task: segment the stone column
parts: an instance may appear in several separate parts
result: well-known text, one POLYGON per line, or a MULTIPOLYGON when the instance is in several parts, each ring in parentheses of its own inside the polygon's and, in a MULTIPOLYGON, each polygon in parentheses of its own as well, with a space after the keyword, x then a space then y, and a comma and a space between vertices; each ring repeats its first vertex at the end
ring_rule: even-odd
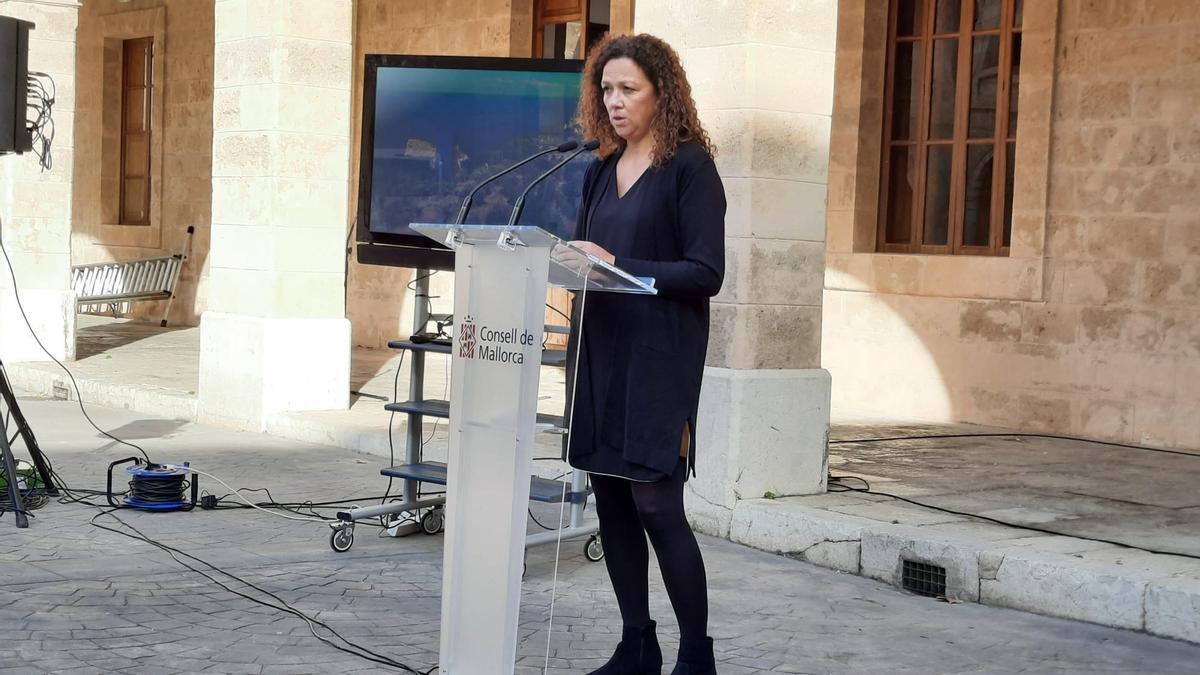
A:
POLYGON ((732 510, 738 500, 824 492, 826 484, 830 389, 830 374, 819 367, 824 262, 825 208, 832 101, 837 0, 717 0, 701 3, 684 0, 640 0, 636 5, 635 30, 661 36, 680 52, 705 126, 720 150, 717 163, 728 194, 726 281, 712 308, 712 328, 698 424, 698 478, 688 483, 690 510, 697 528, 727 536, 732 510))
POLYGON ((201 320, 199 421, 261 431, 272 414, 284 411, 347 408, 349 403, 350 325, 345 316, 344 248, 349 170, 353 24, 351 0, 217 0, 215 7, 215 49, 211 267, 208 308, 201 320))
MULTIPOLYGON (((53 78, 57 91, 52 113, 55 131, 51 152, 53 169, 43 172, 34 153, 0 158, 0 230, 15 273, 23 308, 40 342, 59 360, 74 359, 75 306, 70 284, 70 239, 71 235, 76 35, 79 3, 75 0, 0 0, 0 14, 36 23, 30 34, 28 70, 47 73, 53 78)), ((0 357, 9 362, 48 360, 25 326, 14 296, 9 269, 0 260, 0 357)))

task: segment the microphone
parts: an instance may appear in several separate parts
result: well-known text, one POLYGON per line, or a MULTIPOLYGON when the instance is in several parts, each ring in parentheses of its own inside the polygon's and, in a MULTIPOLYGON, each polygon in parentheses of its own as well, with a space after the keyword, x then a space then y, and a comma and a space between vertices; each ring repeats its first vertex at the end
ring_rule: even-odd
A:
POLYGON ((529 184, 516 200, 508 224, 509 227, 513 227, 519 218, 524 207, 526 195, 539 183, 553 173, 568 163, 580 154, 584 152, 596 150, 600 145, 599 141, 594 139, 585 142, 583 146, 542 174, 529 184))
POLYGON ((572 140, 536 153, 486 179, 477 185, 465 198, 456 217, 455 224, 463 224, 471 207, 473 197, 479 189, 491 182, 532 161, 545 155, 558 152, 568 152, 577 148, 579 143, 572 140))

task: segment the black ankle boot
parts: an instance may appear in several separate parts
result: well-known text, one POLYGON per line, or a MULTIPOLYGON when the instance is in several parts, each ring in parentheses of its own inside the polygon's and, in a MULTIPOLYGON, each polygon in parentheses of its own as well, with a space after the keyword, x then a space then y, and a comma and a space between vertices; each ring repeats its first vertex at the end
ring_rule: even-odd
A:
POLYGON ((671 675, 717 675, 713 646, 713 641, 711 637, 707 637, 697 643, 681 639, 679 655, 676 664, 671 675))
POLYGON ((599 669, 593 671, 588 675, 660 675, 662 666, 662 654, 657 640, 655 622, 651 621, 646 627, 624 627, 621 641, 609 661, 599 669))

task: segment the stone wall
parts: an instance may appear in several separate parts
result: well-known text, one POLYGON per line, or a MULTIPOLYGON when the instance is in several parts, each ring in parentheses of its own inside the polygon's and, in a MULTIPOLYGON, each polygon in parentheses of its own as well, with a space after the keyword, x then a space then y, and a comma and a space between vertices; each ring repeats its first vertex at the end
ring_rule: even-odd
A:
MULTIPOLYGON (((77 105, 72 264, 143 258, 181 251, 188 226, 196 227, 190 260, 184 265, 170 321, 195 325, 206 307, 205 292, 211 221, 213 102, 213 0, 88 0, 79 11, 77 65, 79 80, 77 105), (120 225, 116 216, 120 165, 120 40, 148 36, 155 37, 155 100, 152 106, 152 175, 151 222, 149 226, 120 225)), ((133 316, 161 316, 162 303, 137 303, 130 309, 133 316)))
POLYGON ((70 228, 72 213, 72 160, 76 135, 74 131, 76 87, 75 44, 79 5, 73 0, 42 1, 0 0, 0 15, 18 18, 36 24, 29 35, 28 70, 47 73, 53 78, 56 102, 51 115, 56 127, 51 152, 53 168, 44 172, 34 152, 0 157, 0 233, 18 286, 20 305, 15 300, 9 268, 0 261, 0 357, 9 363, 44 360, 43 347, 58 359, 73 359, 75 307, 70 289, 70 228), (25 327, 27 319, 33 335, 25 327))
POLYGON ((1200 127, 1196 120, 1200 90, 1200 5, 1188 0, 1026 2, 1013 246, 1010 258, 881 255, 873 253, 878 181, 880 111, 883 73, 884 3, 845 0, 840 4, 839 72, 833 133, 823 363, 834 376, 834 414, 843 418, 861 414, 959 421, 1177 447, 1200 447, 1200 305, 1200 127))

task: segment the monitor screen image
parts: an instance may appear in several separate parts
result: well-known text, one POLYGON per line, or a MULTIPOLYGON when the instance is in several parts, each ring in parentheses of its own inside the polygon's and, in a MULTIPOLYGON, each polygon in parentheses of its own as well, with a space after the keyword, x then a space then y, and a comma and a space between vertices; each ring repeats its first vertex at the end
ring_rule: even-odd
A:
MULTIPOLYGON (((580 137, 576 124, 581 62, 575 61, 450 57, 415 57, 368 55, 364 80, 363 146, 360 158, 359 241, 377 248, 400 247, 431 250, 432 256, 406 250, 399 258, 375 251, 363 262, 444 268, 448 251, 409 228, 409 223, 453 223, 464 197, 481 181, 534 153, 580 137)), ((527 196, 519 225, 537 225, 557 235, 569 238, 574 227, 584 171, 594 155, 586 152, 535 187, 527 196)), ((542 157, 486 186, 475 195, 466 223, 507 224, 516 198, 531 181, 568 155, 558 153, 542 157)))

